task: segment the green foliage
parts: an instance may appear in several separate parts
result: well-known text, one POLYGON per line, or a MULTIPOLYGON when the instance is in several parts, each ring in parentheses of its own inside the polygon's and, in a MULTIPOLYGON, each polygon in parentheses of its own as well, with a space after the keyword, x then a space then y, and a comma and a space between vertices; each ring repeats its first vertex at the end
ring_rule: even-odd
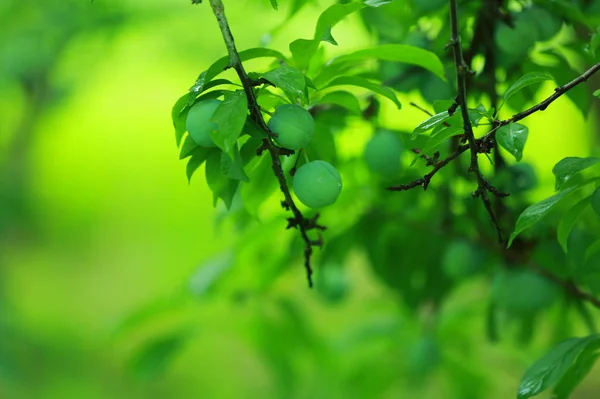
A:
POLYGON ((3 0, 0 11, 0 398, 272 397, 277 398, 500 398, 548 394, 561 398, 597 392, 598 320, 600 285, 599 149, 596 134, 599 108, 600 1, 298 0, 202 1, 135 2, 3 0), (159 136, 172 99, 171 117, 177 148, 164 147, 170 135, 159 136))
POLYGON ((492 285, 492 299, 496 305, 515 313, 523 313, 530 314, 541 310, 550 306, 557 298, 557 287, 546 279, 539 275, 527 270, 501 270, 494 278, 492 285))
POLYGON ((590 359, 595 359, 596 355, 595 353, 600 345, 600 336, 596 335, 591 336, 580 338, 570 338, 560 343, 545 355, 533 364, 526 372, 519 387, 518 395, 518 399, 527 399, 545 390, 554 384, 558 383, 557 388, 557 397, 567 398, 574 387, 590 369, 590 359))
POLYGON ((600 188, 598 188, 592 193, 591 198, 591 204, 592 208, 597 215, 600 216, 600 188))
POLYGON ((506 91, 503 97, 503 100, 506 101, 518 92, 531 85, 552 79, 552 76, 546 73, 535 72, 531 72, 523 76, 513 83, 506 91))
POLYGON ((236 91, 231 93, 226 94, 223 101, 216 109, 210 120, 211 124, 210 136, 213 142, 226 154, 233 159, 238 139, 244 127, 248 110, 248 103, 244 91, 236 91))
POLYGON ((590 157, 586 158, 568 157, 563 159, 554 166, 552 170, 556 180, 555 190, 559 190, 566 186, 568 182, 582 171, 600 162, 600 158, 590 157))
POLYGON ((517 161, 521 161, 523 154, 523 150, 525 146, 528 135, 528 129, 526 126, 516 123, 510 123, 507 125, 500 127, 496 133, 496 137, 498 144, 511 153, 517 161))
MULTIPOLYGON (((598 32, 590 33, 590 38, 565 39, 564 28, 598 19, 598 10, 559 2, 534 2, 497 9, 484 2, 460 5, 456 24, 448 24, 450 2, 433 0, 404 3, 383 1, 341 1, 322 10, 311 38, 294 38, 289 44, 290 57, 266 47, 237 51, 227 37, 226 18, 214 9, 230 53, 201 73, 188 94, 177 101, 172 114, 178 145, 185 135, 180 157, 188 158, 188 178, 205 161, 207 186, 213 191, 214 202, 222 198, 231 217, 247 229, 247 216, 258 217, 279 187, 284 210, 293 212, 287 228, 297 228, 304 243, 304 264, 311 282, 313 246, 326 244, 316 272, 316 291, 329 303, 341 303, 353 287, 346 272, 346 259, 352 251, 364 251, 375 274, 416 315, 430 300, 439 306, 462 281, 490 273, 494 276, 489 290, 488 335, 495 338, 503 327, 496 321, 505 316, 519 324, 521 342, 529 342, 535 334, 537 316, 566 300, 559 292, 565 289, 572 295, 576 280, 599 272, 591 265, 600 253, 600 244, 572 244, 575 235, 600 223, 581 219, 590 207, 599 214, 600 190, 591 186, 599 177, 583 178, 584 171, 599 162, 597 157, 566 157, 553 168, 557 194, 531 204, 529 194, 538 187, 538 171, 529 163, 510 164, 497 149, 501 147, 520 163, 530 134, 545 134, 532 130, 521 121, 536 112, 546 110, 559 96, 568 96, 582 112, 587 113, 592 93, 581 84, 590 77, 575 71, 563 50, 578 51, 579 62, 591 67, 598 44, 598 32), (403 120, 400 98, 419 91, 426 103, 413 105, 430 116, 406 133, 393 130, 379 111, 393 104, 397 120, 403 120), (343 39, 333 30, 339 22, 358 12, 376 43, 369 47, 343 53, 343 39), (296 206, 289 188, 308 209, 330 206, 324 211, 333 229, 315 239, 312 230, 324 230, 316 216, 307 218, 296 206), (211 119, 203 125, 218 148, 203 150, 197 133, 181 124, 186 119, 211 119), (247 73, 235 61, 237 54, 242 63, 255 58, 276 58, 265 71, 247 73), (235 68, 244 90, 231 91, 214 88, 237 83, 215 78, 227 67, 235 68), (368 140, 344 137, 358 122, 370 124, 374 133, 368 140), (450 47, 462 46, 463 58, 451 59, 443 54, 449 39, 460 34, 463 40, 451 42, 450 47), (200 106, 224 97, 213 117, 195 115, 200 106), (436 184, 435 197, 422 197, 404 191, 436 184), (548 97, 540 91, 549 80, 564 85, 548 97), (382 182, 394 182, 391 191, 403 191, 398 196, 384 195, 382 182), (339 151, 351 143, 362 156, 346 156, 339 151), (410 168, 405 164, 404 147, 415 151, 410 168), (343 54, 327 60, 330 45, 338 46, 343 54), (490 173, 479 159, 483 152, 493 163, 490 173), (558 243, 546 240, 548 228, 555 228, 558 243), (471 154, 468 166, 459 158, 465 151, 471 154), (503 241, 503 229, 513 229, 508 242, 503 241), (517 113, 508 119, 503 114, 508 106, 517 113), (392 101, 381 104, 375 94, 392 101), (464 85, 464 99, 455 93, 464 85), (472 196, 466 196, 465 184, 471 187, 472 196), (343 196, 339 169, 344 177, 343 196), (453 32, 454 25, 465 31, 453 32), (536 104, 538 96, 547 100, 536 104), (588 52, 581 51, 583 40, 588 52)), ((518 396, 528 398, 556 384, 555 395, 566 398, 589 371, 596 359, 594 335, 584 339, 567 339, 525 372, 518 396)), ((422 379, 443 362, 441 343, 429 332, 418 339, 407 355, 407 373, 422 379)), ((581 304, 590 297, 578 288, 572 299, 586 324, 593 325, 581 304)), ((293 370, 282 370, 282 392, 290 392, 293 370)), ((290 2, 287 17, 293 17, 306 2, 290 2)), ((299 246, 292 244, 293 250, 279 261, 292 262, 299 246)), ((275 365, 283 364, 273 351, 264 354, 275 365)), ((600 286, 590 281, 590 290, 600 293, 600 286)), ((587 71, 593 75, 599 68, 597 64, 587 71)), ((240 244, 251 249, 252 241, 240 244)), ((279 2, 270 1, 276 11, 279 2)))

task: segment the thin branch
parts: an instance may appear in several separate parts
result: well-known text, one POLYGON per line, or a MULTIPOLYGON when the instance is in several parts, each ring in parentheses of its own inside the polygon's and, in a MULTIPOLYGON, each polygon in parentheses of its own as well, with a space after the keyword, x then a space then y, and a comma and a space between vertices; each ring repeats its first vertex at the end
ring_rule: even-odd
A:
POLYGON ((505 120, 499 121, 493 125, 496 126, 482 137, 476 141, 483 146, 495 143, 495 135, 498 129, 511 123, 517 122, 537 112, 546 110, 549 105, 575 87, 591 78, 596 73, 600 70, 600 63, 597 63, 586 71, 581 75, 565 85, 554 88, 554 93, 539 103, 524 111, 520 112, 505 120))
POLYGON ((288 188, 280 160, 281 150, 272 142, 273 134, 267 125, 263 117, 253 88, 256 84, 247 74, 240 59, 225 13, 223 4, 221 0, 210 0, 210 4, 223 36, 229 57, 229 67, 234 68, 241 82, 248 101, 248 108, 251 117, 261 130, 267 134, 268 138, 264 140, 263 145, 272 158, 273 170, 285 199, 282 203, 283 207, 293 213, 293 218, 288 218, 288 228, 297 228, 305 244, 304 261, 309 287, 313 287, 312 276, 311 258, 313 251, 313 246, 322 246, 323 241, 321 237, 313 241, 308 235, 308 231, 314 229, 322 230, 326 228, 317 223, 318 214, 312 218, 306 218, 298 208, 295 203, 288 188))
MULTIPOLYGON (((419 110, 425 113, 430 116, 434 116, 433 115, 431 112, 424 108, 413 102, 411 102, 408 104, 419 110)), ((442 125, 446 127, 450 127, 450 124, 446 123, 448 122, 443 122, 442 125)))
POLYGON ((412 229, 422 231, 445 240, 455 239, 459 238, 467 241, 475 245, 482 245, 488 250, 505 260, 507 264, 523 264, 522 268, 529 270, 551 281, 561 287, 567 293, 579 301, 586 302, 599 309, 600 309, 600 299, 576 286, 573 281, 561 278, 542 266, 522 258, 525 252, 516 250, 512 248, 507 250, 506 248, 499 247, 492 241, 482 235, 478 235, 476 240, 473 236, 446 228, 432 228, 425 224, 411 220, 409 217, 403 220, 403 224, 410 227, 412 229))
POLYGON ((584 301, 589 303, 595 307, 600 309, 600 300, 590 293, 583 291, 574 283, 572 281, 564 280, 559 277, 555 275, 550 271, 542 267, 535 265, 530 265, 529 269, 555 283, 560 286, 563 290, 579 300, 584 301))
POLYGON ((488 195, 488 191, 494 193, 496 191, 485 178, 480 170, 478 161, 479 145, 475 138, 467 107, 467 103, 466 82, 468 74, 471 72, 463 57, 459 29, 457 0, 450 0, 451 39, 450 45, 453 49, 454 58, 457 76, 457 85, 458 93, 456 99, 456 105, 459 106, 463 122, 466 139, 469 146, 471 159, 469 170, 475 174, 478 185, 477 189, 472 195, 481 197, 484 205, 496 230, 499 243, 504 241, 501 227, 498 220, 488 195))
POLYGON ((512 116, 511 118, 498 122, 497 126, 480 139, 480 141, 485 141, 490 139, 500 127, 522 120, 534 113, 539 111, 543 111, 552 103, 560 97, 578 85, 586 81, 599 71, 600 71, 600 63, 597 63, 581 75, 570 82, 562 86, 560 86, 554 89, 554 93, 544 100, 526 110, 512 116))
MULTIPOLYGON (((479 149, 480 153, 486 146, 494 143, 494 137, 496 132, 500 127, 519 121, 536 112, 545 110, 550 104, 576 86, 584 82, 597 72, 600 71, 600 63, 598 63, 577 78, 565 85, 555 88, 555 92, 550 96, 538 104, 505 120, 498 121, 494 128, 481 138, 477 139, 479 149)), ((401 185, 386 188, 391 191, 404 191, 415 187, 422 186, 426 189, 432 178, 437 172, 471 147, 467 145, 461 145, 453 153, 443 160, 436 163, 433 170, 422 178, 417 179, 413 182, 401 185)), ((497 196, 503 196, 503 193, 497 192, 497 196)), ((489 186, 487 190, 493 190, 493 186, 489 186)))
POLYGON ((464 152, 469 149, 469 145, 461 145, 456 151, 446 158, 434 164, 434 168, 427 174, 423 177, 415 180, 407 184, 400 185, 388 187, 387 190, 392 191, 405 191, 411 189, 415 187, 422 186, 425 191, 428 187, 431 180, 436 173, 447 165, 464 152))

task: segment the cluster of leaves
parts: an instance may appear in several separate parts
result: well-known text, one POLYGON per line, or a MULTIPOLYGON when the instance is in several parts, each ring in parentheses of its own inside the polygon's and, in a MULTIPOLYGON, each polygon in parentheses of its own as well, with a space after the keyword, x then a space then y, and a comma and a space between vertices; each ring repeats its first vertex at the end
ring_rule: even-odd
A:
MULTIPOLYGON (((521 162, 530 131, 523 121, 528 115, 551 108, 551 103, 564 94, 587 116, 599 92, 586 84, 598 70, 600 2, 534 1, 461 2, 458 24, 462 40, 450 44, 462 46, 464 60, 453 59, 446 48, 453 33, 448 2, 440 0, 340 2, 325 9, 317 21, 313 37, 294 40, 289 45, 290 56, 269 48, 236 49, 223 31, 229 53, 202 72, 190 90, 175 103, 172 115, 182 159, 187 159, 188 179, 205 163, 206 182, 213 193, 215 203, 224 202, 223 214, 236 221, 241 235, 233 255, 200 268, 193 288, 198 296, 213 290, 253 296, 264 296, 290 264, 295 264, 302 246, 297 236, 281 236, 280 214, 273 215, 271 204, 284 192, 284 209, 295 208, 288 188, 295 169, 305 162, 298 152, 277 147, 262 117, 282 104, 298 104, 308 109, 316 121, 316 135, 304 150, 309 160, 325 160, 340 170, 345 186, 337 203, 321 214, 328 224, 323 251, 317 259, 317 291, 334 304, 347 296, 351 289, 346 266, 350 255, 363 254, 380 281, 392 290, 420 323, 424 308, 436 320, 444 317, 442 304, 461 284, 478 278, 489 283, 487 334, 493 342, 517 329, 519 339, 526 344, 534 336, 539 319, 557 305, 575 311, 593 332, 595 328, 587 306, 600 307, 600 236, 598 158, 565 158, 554 167, 557 194, 531 205, 528 194, 538 185, 534 167, 521 162), (359 13, 367 29, 379 44, 327 60, 323 46, 339 44, 331 29, 351 13, 359 13), (420 93, 424 103, 416 106, 431 115, 411 131, 395 131, 382 116, 380 98, 402 108, 396 93, 420 93), (217 147, 201 147, 186 131, 187 113, 196 103, 211 98, 223 99, 210 121, 217 126, 209 133, 217 147), (360 151, 346 151, 349 128, 358 125, 373 132, 360 151), (275 59, 263 72, 246 72, 235 64, 232 51, 242 63, 259 58, 275 59), (540 104, 531 103, 548 81, 559 87, 540 104), (466 85, 467 117, 456 100, 457 86, 466 85), (241 83, 218 77, 227 68, 235 68, 241 83), (492 162, 486 177, 477 165, 482 153, 492 162), (507 243, 500 233, 515 226, 507 243), (417 187, 430 188, 425 194, 410 189, 417 187), (462 78, 461 67, 473 72, 462 78), (475 135, 472 139, 464 132, 472 129, 475 135), (482 192, 496 194, 489 199, 482 192), (519 112, 511 116, 506 109, 519 112)), ((563 340, 528 370, 519 389, 519 398, 529 398, 557 383, 554 389, 558 398, 567 398, 597 360, 598 335, 563 340)), ((415 369, 427 375, 440 361, 438 332, 427 327, 414 359, 415 369)), ((557 318, 551 345, 571 335, 564 311, 557 318)), ((287 18, 291 19, 308 1, 292 1, 287 18)), ((223 11, 221 1, 210 0, 216 14, 223 11)), ((302 227, 306 219, 292 219, 291 227, 302 227)), ((279 2, 270 0, 276 10, 279 2)))

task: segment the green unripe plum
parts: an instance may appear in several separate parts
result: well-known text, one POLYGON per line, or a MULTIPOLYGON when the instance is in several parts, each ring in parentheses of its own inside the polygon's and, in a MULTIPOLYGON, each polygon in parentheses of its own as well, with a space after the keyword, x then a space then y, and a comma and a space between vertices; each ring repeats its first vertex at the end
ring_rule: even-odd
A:
POLYGON ((399 139, 394 133, 387 131, 383 131, 375 134, 367 144, 365 148, 364 155, 368 168, 374 173, 387 177, 395 177, 400 171, 401 166, 400 159, 402 149, 402 145, 399 139))
POLYGON ((208 99, 199 102, 190 108, 186 121, 186 128, 193 140, 199 145, 205 147, 214 147, 216 146, 210 135, 211 130, 215 130, 218 125, 210 120, 217 108, 221 103, 221 101, 216 99, 208 99))
POLYGON ((319 208, 333 204, 337 199, 341 191, 342 186, 341 177, 338 171, 330 164, 324 161, 314 161, 302 165, 296 172, 293 179, 293 188, 296 195, 303 204, 311 208, 319 208))
POLYGON ((591 204, 592 208, 597 215, 600 216, 600 187, 593 192, 593 193, 591 197, 591 204))
POLYGON ((298 150, 307 146, 313 137, 315 129, 315 124, 314 120, 308 111, 299 105, 291 104, 284 104, 276 108, 275 112, 268 123, 269 129, 276 134, 275 141, 281 146, 287 149, 294 150, 298 150))

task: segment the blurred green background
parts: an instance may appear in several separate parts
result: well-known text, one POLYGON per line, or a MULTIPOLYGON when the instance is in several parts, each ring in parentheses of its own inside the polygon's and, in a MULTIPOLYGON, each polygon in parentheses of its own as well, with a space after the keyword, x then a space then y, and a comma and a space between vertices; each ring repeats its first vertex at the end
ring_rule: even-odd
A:
MULTIPOLYGON (((290 262, 288 271, 263 295, 204 295, 197 300, 188 287, 202 284, 205 275, 192 279, 200 265, 218 265, 239 239, 232 223, 214 223, 223 210, 213 210, 211 195, 200 173, 188 186, 184 163, 179 161, 170 116, 171 105, 191 86, 198 74, 226 51, 208 4, 192 7, 188 1, 156 0, 146 1, 0 0, 0 289, 0 398, 359 398, 374 397, 397 398, 512 398, 524 369, 546 349, 542 321, 540 342, 520 347, 509 340, 493 344, 487 342, 483 328, 487 294, 482 280, 464 282, 445 305, 436 343, 432 344, 423 326, 365 265, 363 255, 354 253, 347 265, 348 294, 340 301, 327 300, 307 288, 299 258, 290 262)), ((538 113, 527 120, 531 130, 525 160, 536 165, 542 185, 534 197, 542 198, 552 191, 551 167, 564 156, 589 156, 593 120, 585 121, 567 99, 558 101, 552 113, 538 113), (536 127, 556 133, 552 141, 535 134, 536 127)), ((267 0, 227 1, 230 22, 240 49, 258 46, 285 20, 286 3, 278 13, 270 8, 267 0)), ((309 36, 322 5, 308 7, 281 28, 268 45, 284 52, 291 39, 309 36)), ((372 42, 356 15, 336 27, 340 48, 327 47, 328 55, 361 47, 372 42)), ((420 111, 405 107, 401 112, 384 104, 384 116, 391 127, 411 129, 424 118, 420 111)), ((350 154, 361 150, 369 128, 355 125, 343 149, 350 154)), ((592 398, 600 387, 599 365, 577 392, 578 398, 592 398)), ((261 264, 240 261, 233 272, 244 277, 261 264)), ((278 215, 264 233, 288 234, 278 215)), ((557 308, 547 314, 549 321, 562 310, 557 308)), ((405 103, 419 96, 403 97, 405 103)), ((262 234, 259 226, 251 234, 262 234)))

